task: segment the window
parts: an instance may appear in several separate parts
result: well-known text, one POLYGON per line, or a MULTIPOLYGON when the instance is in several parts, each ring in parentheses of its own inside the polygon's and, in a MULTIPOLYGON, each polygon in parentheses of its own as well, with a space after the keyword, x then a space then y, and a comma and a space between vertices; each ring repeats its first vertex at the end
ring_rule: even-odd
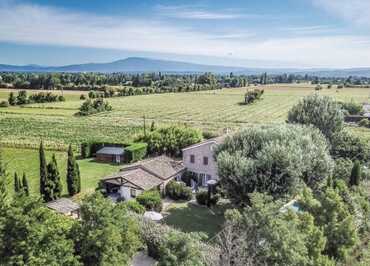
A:
POLYGON ((130 189, 130 193, 131 197, 135 198, 136 196, 136 190, 134 189, 130 189))
POLYGON ((204 165, 208 165, 208 157, 203 157, 203 163, 204 165))
POLYGON ((195 163, 195 156, 194 155, 190 155, 190 161, 191 163, 195 163))
POLYGON ((206 186, 206 175, 202 173, 200 174, 199 175, 199 180, 201 184, 201 186, 206 186))

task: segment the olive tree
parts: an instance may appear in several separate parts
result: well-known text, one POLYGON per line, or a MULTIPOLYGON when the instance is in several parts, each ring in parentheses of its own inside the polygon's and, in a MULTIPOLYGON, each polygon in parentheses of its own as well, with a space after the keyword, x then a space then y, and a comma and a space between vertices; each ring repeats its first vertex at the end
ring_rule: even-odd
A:
POLYGON ((321 96, 318 94, 314 94, 305 97, 296 105, 292 107, 288 114, 288 123, 311 125, 318 128, 326 137, 330 139, 333 134, 337 132, 341 131, 344 125, 344 117, 343 112, 340 105, 332 98, 327 96, 321 96))
POLYGON ((267 192, 277 198, 289 193, 296 191, 297 186, 303 182, 314 189, 318 188, 324 178, 331 175, 333 166, 333 162, 329 154, 327 144, 325 138, 318 130, 311 127, 287 125, 283 126, 271 126, 247 128, 227 138, 223 144, 219 146, 216 152, 216 158, 221 184, 229 197, 236 205, 249 205, 249 198, 248 194, 254 192, 267 192))

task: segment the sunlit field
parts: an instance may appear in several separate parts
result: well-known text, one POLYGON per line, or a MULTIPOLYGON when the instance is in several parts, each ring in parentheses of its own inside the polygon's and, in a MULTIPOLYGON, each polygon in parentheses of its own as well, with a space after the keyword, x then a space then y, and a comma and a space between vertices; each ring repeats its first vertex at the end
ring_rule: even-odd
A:
MULTIPOLYGON (((87 117, 78 117, 74 116, 82 102, 79 98, 82 92, 63 92, 68 101, 53 103, 28 105, 23 107, 16 107, 0 108, 0 133, 2 138, 1 142, 19 143, 33 145, 37 145, 41 138, 45 140, 50 147, 63 147, 71 143, 79 143, 85 140, 120 141, 129 142, 136 134, 140 133, 144 115, 149 123, 154 120, 156 124, 185 123, 202 129, 221 132, 226 128, 234 129, 257 123, 278 123, 286 120, 288 110, 304 96, 315 93, 314 85, 305 84, 279 85, 264 86, 265 93, 262 100, 249 106, 239 105, 243 100, 243 96, 247 88, 225 89, 218 91, 207 91, 199 92, 159 94, 111 98, 107 99, 113 107, 113 111, 87 117)), ((360 103, 369 101, 370 89, 353 88, 333 89, 323 89, 319 94, 332 96, 341 101, 348 101, 353 100, 360 103)), ((355 128, 355 132, 370 139, 370 130, 355 128)), ((0 91, 0 98, 7 98, 8 91, 0 91)))

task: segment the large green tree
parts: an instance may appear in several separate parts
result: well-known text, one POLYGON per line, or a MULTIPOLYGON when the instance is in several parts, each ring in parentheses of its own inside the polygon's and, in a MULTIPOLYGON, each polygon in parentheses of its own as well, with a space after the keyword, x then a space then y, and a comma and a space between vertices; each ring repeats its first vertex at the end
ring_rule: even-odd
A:
POLYGON ((285 126, 277 126, 255 127, 247 128, 226 139, 225 143, 219 146, 216 152, 216 157, 221 184, 225 190, 229 198, 236 204, 245 205, 249 205, 249 198, 248 194, 256 191, 261 192, 267 192, 276 197, 280 197, 286 194, 295 192, 298 185, 304 183, 316 190, 321 184, 324 178, 331 175, 333 162, 329 154, 325 138, 317 129, 306 127, 290 125, 285 126))
POLYGON ((76 248, 77 254, 79 254, 84 265, 129 265, 132 257, 137 251, 141 244, 139 232, 139 225, 132 213, 127 212, 127 208, 119 204, 115 205, 108 199, 106 199, 99 193, 95 193, 84 199, 81 208, 81 215, 82 219, 80 223, 76 224, 74 229, 76 242, 76 248))
POLYGON ((323 134, 329 139, 337 132, 341 131, 344 125, 344 117, 343 112, 340 105, 332 98, 327 96, 321 96, 318 94, 314 94, 305 97, 296 105, 292 107, 288 114, 288 122, 308 125, 312 125, 320 129, 323 134))
POLYGON ((255 193, 251 195, 251 206, 242 210, 229 210, 226 215, 226 223, 223 229, 218 236, 218 244, 221 249, 221 259, 222 265, 234 265, 238 266, 247 265, 303 265, 334 265, 336 264, 323 254, 326 241, 322 230, 314 224, 314 217, 308 213, 296 213, 288 209, 282 209, 282 203, 265 194, 255 193))
POLYGON ((70 145, 68 149, 67 173, 67 179, 66 177, 67 182, 67 186, 69 195, 72 196, 80 192, 81 188, 81 184, 79 167, 77 163, 73 153, 72 146, 70 145))
POLYGON ((19 197, 15 197, 10 203, 7 208, 0 208, 0 251, 1 265, 81 265, 78 260, 78 256, 74 255, 74 245, 73 240, 69 237, 72 225, 76 221, 55 213, 48 209, 37 199, 20 195, 19 197))
MULTIPOLYGON (((327 240, 325 246, 324 253, 336 260, 344 260, 348 254, 355 246, 358 240, 358 229, 361 225, 361 219, 356 220, 356 212, 362 212, 361 208, 354 208, 352 196, 343 180, 337 180, 334 182, 330 182, 318 193, 312 193, 310 190, 306 189, 300 198, 299 205, 301 210, 311 213, 314 217, 316 226, 321 227, 327 240)), ((366 215, 370 214, 365 211, 366 215)))

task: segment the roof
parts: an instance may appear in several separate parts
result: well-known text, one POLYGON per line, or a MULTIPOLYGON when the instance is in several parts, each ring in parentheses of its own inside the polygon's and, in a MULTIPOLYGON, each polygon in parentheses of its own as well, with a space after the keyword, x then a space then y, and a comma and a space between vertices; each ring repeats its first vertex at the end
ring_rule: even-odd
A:
POLYGON ((129 170, 125 170, 110 176, 104 178, 103 181, 111 184, 120 186, 129 185, 126 183, 129 183, 140 189, 144 190, 148 190, 161 184, 165 181, 148 172, 140 168, 136 168, 129 170))
POLYGON ((218 137, 209 139, 202 142, 198 143, 195 144, 182 149, 183 151, 185 150, 194 148, 205 145, 212 144, 220 145, 220 144, 224 143, 225 139, 226 139, 227 135, 223 135, 218 137))
POLYGON ((165 156, 160 156, 133 164, 121 169, 121 171, 117 173, 103 178, 102 180, 108 183, 121 186, 129 183, 144 190, 148 190, 161 184, 166 180, 171 177, 178 174, 185 169, 182 163, 165 156))
POLYGON ((103 148, 97 151, 96 154, 100 154, 117 155, 122 155, 124 153, 124 149, 120 147, 103 147, 103 148))
POLYGON ((46 204, 47 207, 56 211, 63 214, 69 214, 69 213, 80 209, 80 205, 67 198, 61 198, 47 203, 46 204))

